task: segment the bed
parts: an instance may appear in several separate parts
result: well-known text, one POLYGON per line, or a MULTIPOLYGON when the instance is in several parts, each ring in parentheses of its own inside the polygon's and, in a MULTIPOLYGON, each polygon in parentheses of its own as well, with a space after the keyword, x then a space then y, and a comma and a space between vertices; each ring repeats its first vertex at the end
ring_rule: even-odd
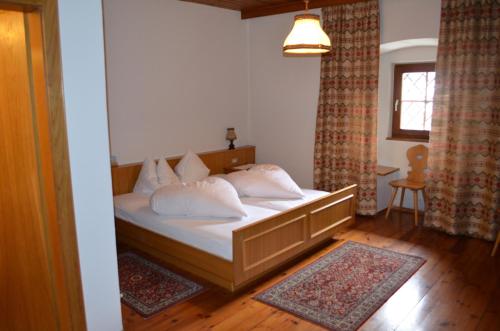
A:
MULTIPOLYGON (((149 209, 149 198, 136 193, 131 193, 142 164, 132 164, 112 167, 113 187, 115 206, 116 228, 118 241, 139 250, 143 251, 177 267, 231 291, 236 291, 274 270, 285 263, 331 238, 336 231, 354 222, 356 184, 332 193, 304 189, 304 199, 290 200, 248 198, 241 199, 248 216, 240 220, 208 218, 196 218, 190 219, 160 216, 149 209)), ((231 150, 217 151, 199 154, 203 161, 211 170, 212 174, 222 173, 235 165, 255 162, 255 146, 246 146, 231 150)), ((167 159, 173 168, 180 158, 167 159)))

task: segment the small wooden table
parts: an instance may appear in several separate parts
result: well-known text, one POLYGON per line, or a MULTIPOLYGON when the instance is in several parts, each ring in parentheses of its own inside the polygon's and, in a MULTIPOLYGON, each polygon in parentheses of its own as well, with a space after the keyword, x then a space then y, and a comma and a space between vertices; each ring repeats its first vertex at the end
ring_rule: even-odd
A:
POLYGON ((376 170, 377 176, 377 212, 381 212, 381 211, 386 209, 391 196, 391 192, 389 182, 396 179, 400 178, 399 168, 390 166, 378 165, 376 170))
POLYGON ((392 173, 396 172, 400 170, 400 168, 394 167, 389 166, 377 165, 377 175, 380 176, 386 176, 392 173))

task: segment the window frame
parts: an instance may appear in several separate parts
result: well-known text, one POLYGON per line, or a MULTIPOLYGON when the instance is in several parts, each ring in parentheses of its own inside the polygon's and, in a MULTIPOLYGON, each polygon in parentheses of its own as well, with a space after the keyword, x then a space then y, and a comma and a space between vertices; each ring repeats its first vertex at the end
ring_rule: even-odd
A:
POLYGON ((393 87, 392 118, 392 134, 391 138, 405 140, 418 140, 429 141, 429 131, 425 130, 406 130, 400 128, 401 109, 402 75, 409 72, 435 72, 435 62, 421 62, 419 63, 411 63, 395 64, 393 70, 394 74, 393 87), (398 103, 398 110, 396 110, 396 103, 398 103))

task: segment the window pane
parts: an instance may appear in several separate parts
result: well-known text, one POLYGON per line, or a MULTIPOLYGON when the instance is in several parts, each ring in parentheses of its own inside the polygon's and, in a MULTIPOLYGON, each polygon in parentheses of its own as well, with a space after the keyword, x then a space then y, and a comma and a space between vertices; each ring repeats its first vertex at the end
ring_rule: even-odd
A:
POLYGON ((427 72, 410 72, 408 73, 403 73, 402 78, 402 90, 401 99, 404 101, 426 101, 427 83, 427 72))
POLYGON ((427 101, 431 101, 433 100, 435 84, 435 72, 428 72, 427 79, 427 101))
POLYGON ((427 104, 426 102, 425 120, 424 129, 428 131, 432 130, 431 129, 432 114, 433 106, 433 102, 428 102, 427 104))
POLYGON ((426 103, 424 102, 403 101, 401 104, 400 129, 407 130, 424 130, 424 126, 426 110, 426 103))

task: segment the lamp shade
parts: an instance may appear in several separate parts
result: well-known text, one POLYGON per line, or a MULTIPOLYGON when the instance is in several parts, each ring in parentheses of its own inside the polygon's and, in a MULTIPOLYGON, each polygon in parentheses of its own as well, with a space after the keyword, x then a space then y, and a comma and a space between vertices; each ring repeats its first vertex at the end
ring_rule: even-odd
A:
POLYGON ((235 129, 233 128, 227 128, 226 136, 226 140, 236 140, 237 138, 235 131, 235 129))
POLYGON ((287 54, 320 54, 329 52, 331 49, 331 42, 327 34, 323 30, 320 24, 320 19, 319 15, 311 14, 303 14, 295 16, 293 28, 285 40, 283 47, 283 52, 287 54))

